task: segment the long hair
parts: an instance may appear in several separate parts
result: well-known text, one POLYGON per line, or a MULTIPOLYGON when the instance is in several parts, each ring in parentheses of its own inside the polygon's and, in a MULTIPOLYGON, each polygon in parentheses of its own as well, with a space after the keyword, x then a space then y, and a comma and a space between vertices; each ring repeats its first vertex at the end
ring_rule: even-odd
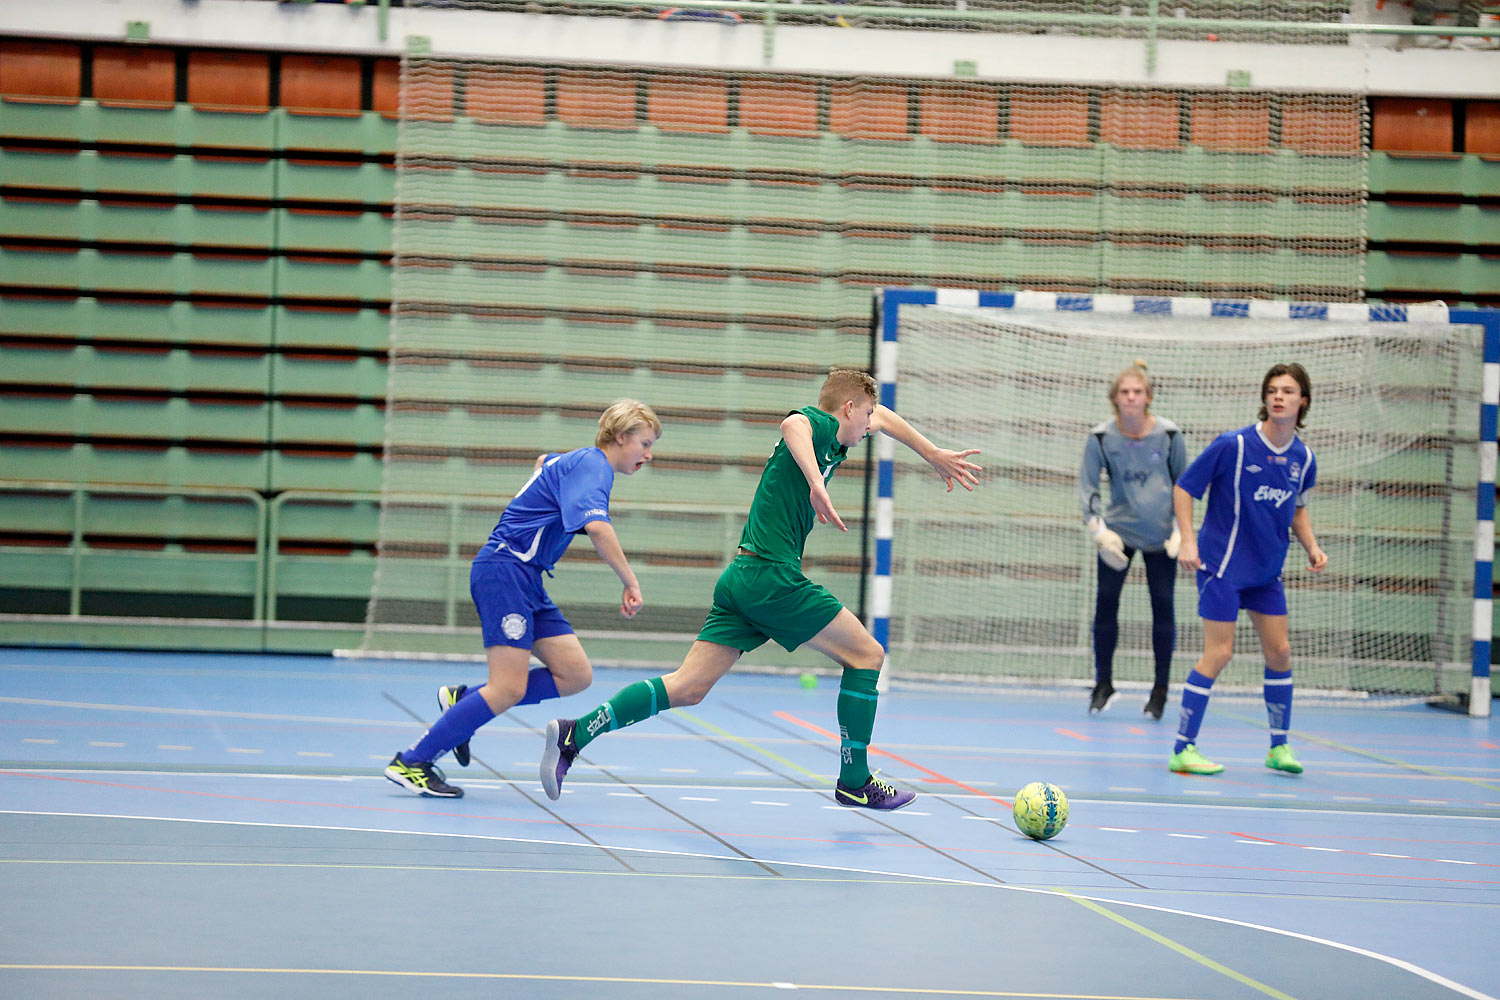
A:
POLYGON ((1260 393, 1261 405, 1258 412, 1258 419, 1264 421, 1268 419, 1269 412, 1265 402, 1272 379, 1285 375, 1293 377, 1298 384, 1303 397, 1296 424, 1297 430, 1304 426, 1304 419, 1311 407, 1312 397, 1310 379, 1304 367, 1297 362, 1274 364, 1263 378, 1260 393))

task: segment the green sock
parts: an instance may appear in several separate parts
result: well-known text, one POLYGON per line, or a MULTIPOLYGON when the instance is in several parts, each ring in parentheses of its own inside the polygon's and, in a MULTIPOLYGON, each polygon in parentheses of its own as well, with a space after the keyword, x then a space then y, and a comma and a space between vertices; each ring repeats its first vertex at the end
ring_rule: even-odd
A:
POLYGON ((840 730, 841 762, 839 781, 847 788, 859 788, 868 782, 871 773, 868 766, 867 749, 872 735, 878 697, 876 687, 879 671, 846 667, 842 673, 837 704, 837 714, 840 730))
POLYGON ((579 718, 574 738, 576 747, 581 750, 601 733, 626 727, 649 718, 671 707, 662 677, 657 677, 627 685, 599 707, 579 718))

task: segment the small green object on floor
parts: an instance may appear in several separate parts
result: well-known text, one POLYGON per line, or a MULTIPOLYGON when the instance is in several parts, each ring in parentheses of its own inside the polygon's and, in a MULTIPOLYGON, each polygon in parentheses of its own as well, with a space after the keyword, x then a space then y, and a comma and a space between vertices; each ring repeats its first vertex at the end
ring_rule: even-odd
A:
POLYGON ((802 688, 811 690, 816 688, 818 684, 818 676, 813 673, 803 673, 800 677, 800 683, 802 688))

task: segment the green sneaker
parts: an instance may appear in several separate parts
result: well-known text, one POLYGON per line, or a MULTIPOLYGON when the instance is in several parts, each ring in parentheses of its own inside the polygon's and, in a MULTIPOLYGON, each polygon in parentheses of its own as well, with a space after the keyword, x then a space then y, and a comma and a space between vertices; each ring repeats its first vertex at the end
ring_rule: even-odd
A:
POLYGON ((1207 775, 1216 774, 1223 771, 1223 765, 1213 762, 1202 756, 1194 744, 1187 744, 1182 751, 1170 755, 1168 763, 1169 770, 1179 773, 1207 775))
POLYGON ((1271 747, 1265 760, 1266 767, 1283 771, 1294 774, 1301 774, 1304 768, 1293 753, 1289 745, 1283 744, 1271 747))

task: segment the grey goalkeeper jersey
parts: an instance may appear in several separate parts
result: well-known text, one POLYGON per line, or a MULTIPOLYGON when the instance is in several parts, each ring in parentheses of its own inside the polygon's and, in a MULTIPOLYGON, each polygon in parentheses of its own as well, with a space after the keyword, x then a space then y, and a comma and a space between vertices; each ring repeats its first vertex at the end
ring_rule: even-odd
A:
POLYGON ((1178 425, 1158 415, 1151 432, 1139 440, 1124 436, 1113 418, 1094 426, 1086 441, 1078 479, 1078 496, 1084 521, 1095 515, 1102 516, 1109 528, 1119 533, 1126 545, 1138 550, 1160 550, 1171 532, 1173 517, 1173 485, 1187 465, 1185 441, 1178 425), (1107 503, 1101 495, 1101 473, 1107 473, 1109 486, 1107 503))

